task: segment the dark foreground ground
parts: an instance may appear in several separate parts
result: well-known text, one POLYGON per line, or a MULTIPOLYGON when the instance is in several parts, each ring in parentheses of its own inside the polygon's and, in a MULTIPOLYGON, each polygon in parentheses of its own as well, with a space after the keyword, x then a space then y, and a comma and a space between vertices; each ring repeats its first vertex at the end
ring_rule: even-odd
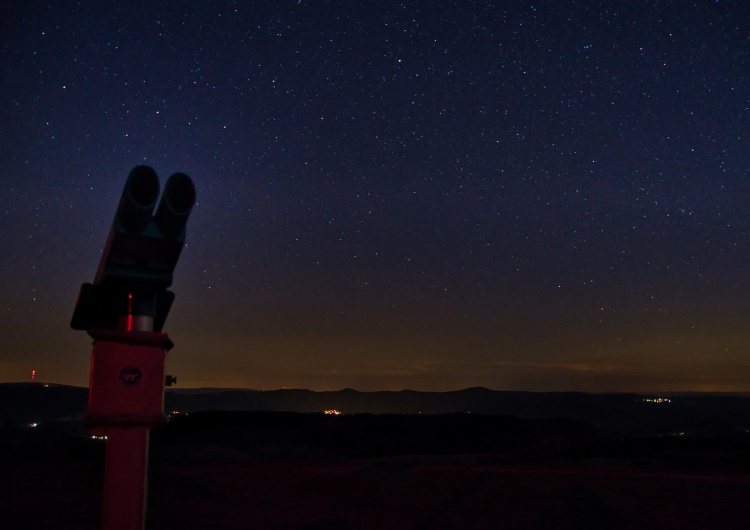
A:
MULTIPOLYGON (((563 420, 523 420, 513 417, 454 415, 423 417, 399 415, 361 415, 330 417, 319 414, 259 413, 205 413, 176 418, 153 435, 147 521, 148 529, 460 529, 483 528, 524 529, 746 529, 750 523, 750 449, 746 441, 673 437, 638 439, 603 439, 584 422, 563 420)), ((89 439, 75 421, 61 421, 33 428, 5 429, 0 451, 0 528, 95 529, 99 525, 104 443, 89 439)))
POLYGON ((686 528, 747 528, 750 512, 747 501, 750 490, 750 478, 745 475, 709 472, 681 472, 674 470, 642 470, 614 465, 508 465, 454 457, 424 459, 404 457, 392 459, 341 461, 221 461, 206 465, 165 465, 155 467, 149 524, 151 528, 178 528, 455 529, 478 528, 549 529, 686 528), (168 485, 178 480, 181 485, 175 490, 168 485))

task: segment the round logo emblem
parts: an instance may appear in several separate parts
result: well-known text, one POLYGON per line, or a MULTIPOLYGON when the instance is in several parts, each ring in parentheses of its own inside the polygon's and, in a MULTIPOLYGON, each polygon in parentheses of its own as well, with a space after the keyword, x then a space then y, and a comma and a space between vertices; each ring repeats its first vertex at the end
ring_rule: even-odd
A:
POLYGON ((125 366, 119 373, 118 378, 119 382, 126 386, 134 386, 139 384, 142 378, 142 374, 141 370, 137 367, 133 366, 125 366))

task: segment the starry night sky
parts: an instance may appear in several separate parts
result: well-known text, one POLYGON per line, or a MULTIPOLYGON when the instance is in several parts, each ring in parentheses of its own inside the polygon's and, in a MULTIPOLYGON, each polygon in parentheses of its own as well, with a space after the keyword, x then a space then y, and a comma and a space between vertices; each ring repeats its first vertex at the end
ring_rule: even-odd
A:
POLYGON ((137 164, 150 164, 163 179, 179 170, 194 178, 198 196, 172 290, 178 295, 165 327, 176 346, 169 355, 169 370, 183 387, 453 390, 477 385, 497 389, 611 391, 750 391, 750 5, 743 1, 324 1, 132 1, 34 2, 15 0, 0 7, 0 263, 1 267, 0 381, 25 381, 36 368, 39 380, 84 386, 88 383, 90 338, 68 327, 80 283, 92 281, 127 173, 137 164))

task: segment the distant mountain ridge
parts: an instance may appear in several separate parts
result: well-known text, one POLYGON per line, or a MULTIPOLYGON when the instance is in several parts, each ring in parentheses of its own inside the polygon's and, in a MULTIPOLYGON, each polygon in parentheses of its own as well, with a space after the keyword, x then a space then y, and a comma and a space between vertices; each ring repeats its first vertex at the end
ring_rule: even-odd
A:
MULTIPOLYGON (((750 426, 750 397, 730 395, 683 395, 660 401, 637 394, 591 394, 572 392, 538 392, 498 391, 480 387, 445 392, 395 391, 362 392, 351 389, 319 392, 301 389, 284 389, 268 391, 231 389, 168 389, 165 396, 165 412, 171 414, 204 411, 245 411, 322 413, 327 410, 337 410, 344 414, 436 414, 467 413, 536 419, 545 418, 562 418, 586 421, 595 426, 601 434, 609 436, 646 436, 675 435, 747 437, 750 426)), ((0 426, 42 419, 81 418, 86 411, 88 388, 36 383, 0 383, 0 426)))

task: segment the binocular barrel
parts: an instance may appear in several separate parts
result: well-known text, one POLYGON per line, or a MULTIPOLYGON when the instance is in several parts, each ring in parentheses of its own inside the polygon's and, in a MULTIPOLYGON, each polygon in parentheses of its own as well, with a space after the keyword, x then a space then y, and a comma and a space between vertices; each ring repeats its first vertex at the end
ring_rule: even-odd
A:
POLYGON ((177 237, 183 233, 188 218, 194 205, 196 197, 195 187, 191 179, 183 173, 174 173, 168 178, 161 201, 156 211, 155 221, 163 236, 172 238, 177 237))
POLYGON ((144 231, 150 220, 159 195, 160 187, 156 172, 148 166, 138 165, 130 172, 117 209, 116 218, 121 224, 123 229, 130 233, 140 233, 144 231))

